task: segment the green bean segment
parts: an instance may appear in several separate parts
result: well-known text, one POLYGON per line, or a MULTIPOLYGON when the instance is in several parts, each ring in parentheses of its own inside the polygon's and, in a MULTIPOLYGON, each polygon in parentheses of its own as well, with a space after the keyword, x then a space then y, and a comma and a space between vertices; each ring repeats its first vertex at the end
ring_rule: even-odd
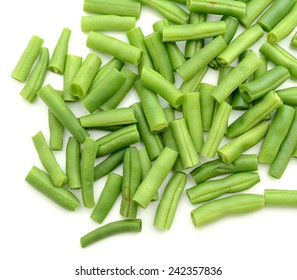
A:
POLYGON ((195 74, 191 79, 187 81, 183 81, 179 89, 181 92, 185 93, 189 92, 193 92, 197 91, 202 80, 207 72, 209 68, 210 67, 206 66, 195 74))
POLYGON ((49 143, 49 148, 52 150, 62 150, 63 146, 64 128, 62 124, 50 110, 48 110, 48 120, 50 136, 49 143))
POLYGON ((297 31, 292 38, 290 44, 291 47, 296 48, 297 48, 297 31))
POLYGON ((230 164, 226 164, 219 159, 213 160, 205 163, 199 166, 190 173, 193 179, 197 185, 207 180, 217 176, 233 173, 247 172, 252 171, 257 171, 258 169, 257 155, 253 154, 242 154, 239 158, 230 164))
POLYGON ((68 210, 73 211, 79 206, 80 202, 74 195, 72 192, 63 187, 58 187, 54 186, 48 174, 38 168, 33 166, 27 175, 25 179, 28 183, 40 192, 53 201, 62 207, 68 210))
POLYGON ((264 194, 265 202, 265 206, 279 206, 296 207, 297 205, 297 191, 295 190, 266 189, 265 188, 264 194))
POLYGON ((201 83, 199 89, 200 94, 201 114, 202 123, 203 127, 203 131, 209 131, 209 130, 211 126, 213 115, 215 103, 215 101, 211 94, 215 86, 205 83, 201 83))
POLYGON ((260 195, 252 194, 238 194, 240 195, 235 195, 225 198, 209 202, 200 206, 191 212, 191 215, 193 223, 197 228, 202 226, 218 220, 226 216, 238 214, 242 214, 247 213, 258 210, 264 208, 264 197, 260 195))
POLYGON ((284 104, 293 106, 297 106, 297 87, 288 87, 290 88, 286 88, 278 90, 275 91, 282 100, 284 104))
POLYGON ((238 173, 230 175, 221 179, 214 180, 210 180, 196 185, 196 186, 190 188, 186 191, 191 203, 196 204, 208 201, 218 197, 224 194, 231 193, 240 192, 246 190, 250 188, 259 182, 260 182, 260 178, 258 173, 245 172, 240 172, 242 173, 238 173))
POLYGON ((141 232, 142 227, 142 223, 140 219, 124 219, 126 220, 122 220, 109 223, 96 229, 81 237, 80 242, 82 248, 84 248, 98 241, 111 236, 123 233, 130 232, 141 232))
POLYGON ((160 229, 165 230, 169 230, 173 222, 180 198, 183 192, 187 179, 187 175, 181 172, 176 172, 172 177, 166 187, 159 204, 155 215, 154 222, 154 226, 160 229))

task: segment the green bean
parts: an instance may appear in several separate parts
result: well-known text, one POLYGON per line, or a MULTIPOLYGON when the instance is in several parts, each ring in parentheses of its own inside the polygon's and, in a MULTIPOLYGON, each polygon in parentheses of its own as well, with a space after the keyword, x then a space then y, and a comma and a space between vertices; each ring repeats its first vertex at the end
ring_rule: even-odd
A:
POLYGON ((68 28, 64 28, 61 34, 55 47, 51 58, 49 64, 48 69, 54 73, 63 74, 64 72, 67 54, 68 52, 68 47, 71 34, 71 30, 68 28))
POLYGON ((280 46, 277 44, 273 45, 267 41, 262 44, 262 45, 259 50, 264 56, 274 64, 278 66, 279 65, 286 67, 289 71, 292 78, 297 79, 297 59, 292 55, 280 46))
POLYGON ((227 46, 225 42, 222 38, 221 36, 218 36, 209 43, 198 52, 195 54, 181 66, 177 69, 177 71, 181 77, 185 80, 189 80, 190 79, 194 76, 196 72, 202 69, 207 66, 209 62, 210 62, 222 52, 226 47, 227 46))
POLYGON ((198 12, 203 13, 217 14, 222 15, 227 15, 232 16, 236 18, 241 18, 245 16, 246 10, 246 4, 242 2, 238 1, 228 0, 188 0, 187 2, 187 6, 190 11, 198 12))
POLYGON ((261 61, 263 62, 256 70, 253 74, 253 79, 257 79, 258 78, 267 72, 267 66, 268 62, 266 58, 264 56, 260 56, 261 61))
POLYGON ((141 171, 142 177, 141 175, 141 180, 142 182, 147 175, 152 166, 151 161, 148 154, 146 147, 144 146, 138 150, 141 166, 141 171))
POLYGON ((277 66, 268 71, 259 78, 239 86, 239 90, 241 95, 245 101, 250 102, 264 96, 266 94, 270 91, 275 89, 291 77, 289 72, 285 67, 281 66, 277 66))
POLYGON ((81 126, 79 121, 70 109, 60 97, 56 94, 54 89, 50 85, 46 85, 37 93, 38 95, 62 124, 80 143, 84 143, 85 139, 89 136, 88 132, 81 126))
POLYGON ((145 43, 144 40, 144 35, 142 31, 141 27, 136 27, 126 32, 126 35, 131 45, 132 45, 142 50, 143 52, 143 56, 138 66, 139 68, 139 72, 140 74, 144 66, 146 66, 150 68, 153 68, 154 66, 145 43))
POLYGON ((212 96, 220 103, 226 98, 245 80, 262 64, 262 62, 258 56, 252 51, 249 55, 242 60, 218 85, 212 92, 212 96))
POLYGON ((137 119, 138 120, 137 125, 141 139, 143 142, 148 152, 150 159, 153 160, 157 158, 163 149, 164 148, 159 134, 153 133, 151 131, 148 123, 144 114, 143 109, 141 103, 135 103, 131 106, 135 111, 137 119))
POLYGON ((25 85, 20 93, 21 96, 31 103, 36 99, 37 95, 37 93, 41 88, 44 82, 46 76, 49 60, 49 53, 47 48, 43 47, 41 47, 39 52, 39 56, 37 64, 36 64, 31 73, 25 85))
POLYGON ((74 55, 68 54, 66 58, 66 62, 65 66, 63 82, 63 92, 62 96, 64 101, 75 101, 78 99, 72 94, 70 86, 77 72, 81 66, 82 64, 82 58, 83 57, 74 55))
POLYGON ((259 123, 267 117, 267 116, 281 105, 282 105, 282 101, 275 92, 271 91, 263 97, 263 99, 252 107, 237 119, 228 127, 227 134, 228 138, 233 138, 238 136, 247 131, 259 123))
POLYGON ((269 189, 264 189, 265 206, 279 206, 296 207, 297 205, 297 191, 295 190, 287 190, 269 189))
POLYGON ((249 47, 256 42, 264 35, 264 31, 262 29, 259 25, 256 24, 248 28, 230 43, 216 58, 219 63, 224 67, 226 67, 230 65, 235 59, 237 57, 244 51, 249 47))
POLYGON ((274 0, 264 0, 260 1, 256 0, 250 0, 246 5, 246 11, 245 16, 242 17, 238 19, 241 24, 246 28, 248 28, 256 19, 274 0))
POLYGON ((202 80, 207 72, 209 68, 210 67, 206 66, 196 73, 191 79, 187 81, 183 81, 179 89, 180 89, 181 92, 185 93, 189 92, 193 92, 197 91, 202 80))
POLYGON ((174 138, 175 141, 177 146, 181 161, 182 165, 184 169, 191 168, 198 165, 200 162, 199 157, 192 140, 186 125, 186 122, 184 118, 183 118, 172 121, 170 124, 174 138))
POLYGON ((66 174, 68 178, 68 184, 71 189, 81 189, 81 169, 80 164, 81 156, 80 143, 73 137, 69 137, 67 144, 66 151, 66 174))
POLYGON ((165 147, 162 151, 158 157, 147 175, 140 185, 135 194, 132 200, 143 208, 147 208, 152 199, 159 188, 169 173, 173 166, 178 156, 178 152, 175 151, 167 147, 165 147))
POLYGON ((150 128, 151 132, 155 133, 160 132, 166 129, 167 129, 168 125, 164 112, 157 95, 153 92, 142 85, 139 80, 135 82, 134 86, 139 97, 141 101, 142 107, 148 124, 150 128))
POLYGON ((297 48, 297 32, 295 32, 295 33, 291 40, 290 45, 291 47, 296 48, 297 48))
POLYGON ((27 45, 18 61, 11 74, 11 77, 22 82, 25 82, 38 55, 44 41, 43 39, 35 35, 33 35, 27 45))
POLYGON ((258 173, 244 172, 239 172, 241 173, 236 173, 220 179, 214 180, 210 180, 196 185, 190 188, 186 191, 190 201, 192 204, 196 204, 208 201, 221 196, 225 194, 239 192, 246 190, 250 188, 259 182, 260 182, 260 178, 258 173))
POLYGON ((138 188, 141 182, 142 176, 141 164, 139 154, 137 148, 133 147, 134 148, 128 148, 126 149, 123 161, 123 172, 122 195, 122 199, 120 209, 120 214, 125 217, 130 218, 136 218, 137 214, 138 206, 132 199, 138 188))
POLYGON ((200 101, 201 107, 200 105, 201 113, 201 117, 202 121, 203 131, 209 131, 209 130, 211 126, 214 109, 215 103, 215 101, 211 94, 211 93, 215 86, 205 83, 201 83, 199 88, 200 96, 200 101))
POLYGON ((108 54, 117 58, 125 62, 130 63, 134 65, 138 65, 142 58, 143 51, 138 48, 128 44, 120 40, 104 34, 93 31, 91 31, 88 35, 86 44, 88 48, 96 50, 105 54, 108 54))
POLYGON ((97 140, 98 148, 97 157, 103 156, 112 153, 128 146, 132 144, 136 143, 140 141, 140 138, 136 123, 122 128, 108 134, 102 137, 97 140))
POLYGON ((186 93, 184 97, 184 102, 182 108, 184 118, 186 122, 187 127, 193 143, 197 152, 200 152, 204 143, 203 130, 201 112, 200 97, 200 93, 186 93))
POLYGON ((30 185, 50 199, 62 207, 68 210, 73 211, 79 206, 80 202, 74 195, 72 192, 63 187, 58 187, 54 186, 49 175, 35 166, 34 165, 27 175, 25 179, 30 185))
POLYGON ((277 110, 267 134, 262 145, 258 158, 259 162, 263 162, 271 165, 276 156, 282 143, 286 136, 289 130, 291 124, 293 120, 295 111, 291 106, 281 105, 277 110))
POLYGON ((183 93, 167 80, 160 74, 152 69, 145 67, 144 66, 141 76, 140 80, 142 84, 151 90, 155 92, 165 99, 172 107, 176 108, 180 107, 183 102, 183 97, 184 97, 183 93))
POLYGON ((294 117, 288 132, 280 147, 278 152, 272 164, 270 165, 269 174, 270 175, 274 177, 280 179, 283 174, 296 148, 297 144, 297 112, 296 114, 297 109, 295 107, 295 112, 294 117))
MULTIPOLYGON (((202 39, 198 39, 200 40, 194 40, 186 41, 185 48, 185 57, 188 58, 192 57, 192 56, 204 46, 204 40, 202 39)), ((207 18, 207 14, 203 14, 192 12, 190 12, 189 19, 189 24, 193 24, 203 22, 205 22, 207 18)))
POLYGON ((170 42, 181 41, 196 40, 214 37, 220 35, 224 34, 226 31, 226 23, 223 21, 213 21, 211 22, 202 22, 194 24, 180 25, 173 25, 165 26, 163 30, 163 42, 170 42))
POLYGON ((195 226, 198 227, 205 225, 218 220, 226 216, 238 214, 242 214, 247 213, 258 210, 264 208, 264 198, 262 195, 250 194, 238 194, 240 195, 235 195, 225 198, 220 199, 206 203, 192 211, 191 214, 192 220, 195 226))
POLYGON ((152 0, 139 0, 142 4, 151 7, 156 10, 167 19, 172 22, 176 24, 184 24, 187 20, 189 15, 181 8, 177 5, 168 1, 152 0))
POLYGON ((108 157, 97 165, 96 167, 95 165, 94 176, 94 181, 96 181, 106 175, 113 171, 120 163, 122 163, 125 151, 125 149, 121 149, 113 153, 108 157))
POLYGON ((242 154, 239 158, 230 164, 226 164, 218 159, 207 162, 199 166, 190 173, 193 179, 197 185, 211 178, 221 175, 225 175, 225 174, 245 172, 252 171, 257 171, 258 169, 257 155, 253 154, 242 154))
POLYGON ((53 153, 49 148, 47 144, 44 136, 42 132, 40 130, 37 134, 32 137, 33 142, 36 150, 38 154, 40 160, 42 164, 48 173, 54 185, 58 187, 58 186, 62 186, 66 184, 68 180, 68 179, 59 165, 53 153))
POLYGON ((70 86, 71 91, 73 95, 78 97, 82 99, 86 96, 89 88, 97 72, 100 67, 102 62, 100 58, 100 57, 93 53, 89 53, 76 73, 70 86))
POLYGON ((92 31, 125 31, 135 27, 136 19, 135 17, 129 17, 113 15, 98 15, 94 16, 82 16, 81 19, 81 30, 85 32, 92 31))
MULTIPOLYGON (((219 70, 218 83, 219 83, 235 68, 232 66, 228 66, 230 67, 220 67, 219 70)), ((224 101, 229 104, 231 105, 233 101, 234 93, 233 91, 224 101)), ((219 106, 219 103, 215 101, 215 106, 213 118, 216 113, 219 106)), ((215 88, 214 86, 213 88, 215 88)))
POLYGON ((263 121, 257 125, 225 145, 217 151, 217 153, 219 157, 224 163, 229 164, 230 164, 240 157, 241 153, 242 153, 257 144, 266 134, 269 128, 269 124, 265 121, 263 121))
POLYGON ((297 87, 288 87, 290 88, 286 88, 278 90, 275 91, 282 100, 284 104, 290 105, 293 106, 297 106, 297 87))
POLYGON ((94 165, 98 148, 98 143, 94 140, 92 138, 88 137, 86 139, 82 153, 81 174, 81 186, 83 203, 86 208, 92 208, 95 206, 94 195, 94 191, 93 187, 94 183, 94 165))
POLYGON ((104 0, 85 0, 84 2, 83 9, 85 12, 103 14, 111 15, 128 16, 139 18, 141 10, 141 4, 136 2, 137 1, 119 0, 110 0, 107 2, 104 0))
POLYGON ((101 106, 110 98, 117 92, 124 83, 126 79, 126 78, 122 73, 115 69, 114 69, 109 76, 104 79, 91 91, 89 93, 82 101, 83 104, 90 113, 92 113, 101 106))
POLYGON ((173 222, 180 198, 183 192, 187 179, 187 175, 181 172, 176 172, 171 178, 166 187, 159 204, 155 215, 154 222, 154 226, 160 229, 165 230, 169 230, 173 222))
POLYGON ((102 191, 94 209, 91 215, 91 218, 95 221, 99 223, 103 222, 115 203, 118 197, 121 192, 123 177, 117 174, 113 173, 109 173, 107 180, 102 191))
POLYGON ((222 102, 219 107, 217 112, 213 119, 212 124, 207 137, 205 143, 202 148, 201 152, 201 156, 202 155, 206 157, 213 158, 215 155, 227 129, 228 124, 228 120, 232 110, 232 106, 225 102, 222 102))

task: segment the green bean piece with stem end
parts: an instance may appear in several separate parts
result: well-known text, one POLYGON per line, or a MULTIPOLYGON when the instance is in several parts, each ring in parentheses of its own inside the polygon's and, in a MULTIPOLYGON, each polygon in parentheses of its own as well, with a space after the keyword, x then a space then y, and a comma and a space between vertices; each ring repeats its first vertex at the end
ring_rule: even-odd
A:
POLYGON ((264 192, 265 203, 265 207, 268 206, 277 206, 296 207, 297 205, 297 192, 296 190, 270 189, 265 189, 264 192))

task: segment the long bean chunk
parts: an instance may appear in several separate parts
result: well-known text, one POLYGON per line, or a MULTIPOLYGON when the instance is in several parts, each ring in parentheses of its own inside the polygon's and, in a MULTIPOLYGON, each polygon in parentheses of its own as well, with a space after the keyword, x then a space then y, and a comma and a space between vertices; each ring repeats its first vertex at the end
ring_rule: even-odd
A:
POLYGON ((275 91, 281 99, 282 100, 284 104, 293 106, 297 106, 297 87, 288 87, 290 88, 286 88, 278 90, 275 91))
POLYGON ((295 190, 266 189, 265 188, 264 194, 265 202, 265 206, 281 206, 296 207, 297 205, 297 191, 295 190))

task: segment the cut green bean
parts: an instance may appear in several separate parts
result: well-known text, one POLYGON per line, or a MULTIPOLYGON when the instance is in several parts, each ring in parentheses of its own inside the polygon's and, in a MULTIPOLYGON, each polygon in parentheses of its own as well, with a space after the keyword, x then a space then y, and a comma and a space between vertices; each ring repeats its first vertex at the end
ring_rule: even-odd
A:
POLYGON ((81 158, 81 154, 80 143, 73 137, 69 137, 67 144, 66 151, 66 174, 68 178, 68 184, 71 189, 81 189, 81 168, 80 164, 81 158))
POLYGON ((208 201, 221 196, 225 194, 239 192, 246 190, 252 187, 259 182, 260 182, 260 178, 258 173, 246 172, 242 172, 230 175, 221 179, 214 180, 210 180, 196 185, 190 188, 186 191, 190 201, 192 204, 196 204, 208 201))
POLYGON ((278 152, 272 164, 270 165, 269 174, 270 175, 274 177, 279 179, 283 175, 288 164, 296 148, 297 144, 297 108, 295 108, 295 112, 294 117, 288 132, 280 147, 278 152))
POLYGON ((186 122, 187 127, 193 143, 197 152, 200 152, 202 148, 204 143, 203 130, 200 101, 200 93, 186 93, 184 97, 184 102, 182 108, 184 118, 186 122))
POLYGON ((181 172, 176 172, 171 178, 165 189, 157 209, 154 220, 154 226, 160 229, 165 230, 169 230, 173 222, 180 198, 183 192, 187 179, 187 175, 181 172))
POLYGON ((293 120, 295 111, 292 107, 283 105, 278 108, 274 117, 271 125, 262 145, 258 158, 259 162, 263 162, 271 165, 276 156, 282 143, 286 136, 289 130, 291 124, 293 120))
POLYGON ((197 166, 200 162, 199 157, 192 140, 186 125, 186 122, 184 118, 183 118, 172 121, 170 124, 172 131, 178 150, 183 168, 185 169, 190 168, 197 166))
POLYGON ((225 102, 222 102, 219 107, 217 112, 213 119, 212 124, 205 142, 203 146, 200 154, 206 157, 212 158, 214 157, 225 134, 227 129, 228 124, 228 120, 232 110, 232 106, 225 102))
POLYGON ((253 106, 247 111, 237 119, 228 127, 227 134, 228 138, 233 138, 238 136, 247 131, 259 123, 266 118, 269 114, 282 105, 282 102, 278 95, 275 92, 271 91, 263 97, 263 99, 253 106))
POLYGON ((93 31, 91 31, 88 35, 86 44, 88 48, 96 50, 105 54, 108 54, 121 60, 124 62, 130 63, 134 65, 138 65, 142 58, 143 51, 138 48, 128 44, 116 38, 100 33, 93 31))
POLYGON ((231 215, 239 214, 243 214, 255 211, 264 208, 264 198, 262 195, 250 194, 239 194, 209 202, 200 206, 191 212, 191 215, 193 223, 197 228, 202 226, 218 220, 224 217, 231 215))
POLYGON ((39 52, 39 56, 37 64, 36 64, 28 78, 25 85, 20 93, 21 96, 31 103, 36 99, 37 95, 37 93, 41 88, 44 82, 46 75, 48 67, 49 59, 49 53, 47 48, 43 47, 41 47, 39 52))
POLYGON ((281 66, 277 66, 268 71, 259 78, 239 86, 239 90, 241 95, 245 101, 250 102, 259 98, 263 96, 269 92, 270 91, 275 89, 291 77, 289 72, 285 67, 281 66))
POLYGON ((63 91, 62 95, 64 101, 75 101, 78 99, 72 94, 71 89, 71 84, 82 64, 82 58, 83 57, 74 55, 68 54, 66 58, 66 62, 65 66, 63 82, 63 91))
POLYGON ((106 0, 85 0, 84 3, 83 10, 86 12, 93 13, 110 15, 129 16, 139 18, 141 10, 141 4, 136 1, 124 0, 109 0, 107 3, 106 0))
POLYGON ((42 164, 48 173, 52 181, 55 186, 62 186, 66 184, 68 180, 68 179, 59 165, 53 153, 49 148, 47 144, 44 136, 42 132, 40 130, 37 134, 32 137, 33 142, 36 150, 38 154, 40 160, 42 164))
POLYGON ((202 80, 206 74, 209 68, 210 67, 206 66, 196 73, 191 79, 187 81, 183 81, 179 89, 180 89, 181 92, 185 93, 189 92, 193 92, 197 91, 202 80))
POLYGON ((249 55, 242 60, 218 85, 212 92, 212 96, 220 103, 226 98, 244 81, 259 67, 262 63, 261 59, 252 51, 249 55))
POLYGON ((229 164, 230 164, 239 158, 241 154, 258 143, 266 134, 269 128, 269 123, 268 125, 267 121, 262 121, 261 123, 249 130, 225 145, 217 151, 219 157, 224 163, 229 164))
POLYGON ((256 79, 263 75, 267 72, 268 63, 267 59, 263 56, 260 56, 261 61, 263 62, 256 70, 253 74, 253 79, 256 79))
POLYGON ((97 140, 98 148, 97 157, 103 156, 114 152, 126 147, 132 144, 136 143, 140 141, 140 138, 136 123, 135 125, 130 125, 117 130, 106 135, 102 137, 97 140))
POLYGON ((68 47, 71 34, 71 30, 68 28, 64 28, 61 34, 55 47, 51 58, 49 64, 48 69, 54 73, 63 74, 64 72, 68 50, 68 47))
POLYGON ((207 162, 199 166, 190 173, 193 179, 197 185, 207 180, 217 176, 233 173, 247 172, 252 171, 257 171, 258 169, 257 155, 253 154, 243 154, 236 160, 230 164, 226 164, 218 159, 207 162))
POLYGON ((297 48, 297 31, 292 38, 290 44, 291 47, 296 48, 297 48))
POLYGON ((101 106, 119 90, 126 80, 126 78, 122 73, 115 69, 110 73, 110 75, 103 80, 91 91, 89 93, 82 101, 83 104, 90 113, 92 113, 96 110, 101 106))
POLYGON ((224 34, 226 31, 226 23, 223 21, 212 21, 210 22, 202 22, 194 24, 180 25, 173 25, 165 26, 163 30, 163 42, 172 42, 181 41, 196 40, 215 37, 216 36, 224 34))
POLYGON ((157 93, 158 94, 168 102, 172 107, 177 108, 181 106, 183 102, 183 97, 184 97, 183 93, 167 80, 160 74, 154 70, 144 66, 141 76, 140 80, 142 84, 151 90, 157 93))
POLYGON ((151 7, 156 10, 167 19, 173 23, 178 24, 184 24, 187 20, 189 16, 184 10, 174 3, 168 2, 170 1, 150 0, 139 0, 142 4, 151 7))
POLYGON ((121 192, 123 177, 114 173, 110 173, 98 200, 94 209, 91 215, 91 218, 95 221, 99 223, 103 222, 115 203, 118 197, 121 192))
POLYGON ((82 152, 81 173, 81 186, 83 203, 86 208, 92 208, 95 206, 94 195, 94 191, 93 187, 94 183, 94 166, 97 152, 98 148, 98 143, 94 140, 92 138, 88 137, 84 143, 84 147, 82 152))
POLYGON ((264 35, 264 31, 262 29, 259 25, 255 24, 247 29, 231 42, 216 58, 219 63, 224 67, 226 67, 230 65, 235 59, 237 57, 244 51, 257 41, 264 35))
POLYGON ((274 64, 278 66, 279 65, 286 67, 289 71, 292 78, 297 79, 297 59, 292 55, 280 46, 277 44, 273 45, 267 41, 262 44, 262 45, 259 50, 264 56, 274 64))
POLYGON ((62 124, 80 143, 84 143, 85 139, 89 136, 88 132, 81 126, 79 121, 70 109, 61 98, 57 95, 55 91, 50 85, 45 85, 38 93, 38 95, 62 124))
POLYGON ((148 154, 146 147, 143 147, 138 150, 141 166, 141 171, 142 177, 141 175, 141 180, 142 182, 147 175, 152 166, 151 161, 148 154))
POLYGON ((136 19, 135 17, 128 17, 113 15, 98 15, 94 16, 82 16, 81 19, 81 30, 85 32, 94 31, 125 31, 130 30, 130 29, 135 27, 136 19))
MULTIPOLYGON (((234 68, 233 66, 229 66, 227 67, 221 67, 219 68, 218 85, 234 68)), ((233 101, 234 92, 232 92, 224 101, 231 105, 233 101)), ((219 106, 219 103, 217 102, 215 102, 215 105, 214 116, 219 106)))
POLYGON ((79 206, 80 202, 74 195, 72 192, 63 187, 58 187, 54 186, 49 175, 35 166, 34 165, 27 175, 25 179, 30 185, 50 199, 62 207, 68 210, 73 211, 79 206))
POLYGON ((154 69, 158 72, 167 80, 171 83, 174 83, 175 79, 174 78, 173 71, 169 57, 165 46, 163 42, 162 41, 162 36, 160 32, 155 32, 150 35, 144 38, 144 41, 154 65, 154 69))
POLYGON ((81 237, 80 242, 82 248, 84 248, 98 241, 111 236, 123 233, 130 232, 141 232, 142 226, 141 220, 139 219, 124 219, 126 220, 122 220, 109 223, 96 229, 81 237))
POLYGON ((286 88, 275 91, 282 100, 284 104, 293 106, 297 106, 297 87, 288 87, 290 88, 286 88))
POLYGON ((11 77, 22 82, 25 82, 38 55, 44 41, 43 39, 35 35, 33 35, 27 45, 17 63, 11 74, 11 77))
POLYGON ((178 156, 178 152, 175 151, 167 147, 165 147, 162 151, 158 157, 147 175, 140 185, 135 194, 132 201, 134 201, 143 208, 147 208, 152 199, 167 176, 172 168, 178 156))
POLYGON ((187 6, 190 11, 213 14, 226 15, 232 16, 236 18, 241 18, 245 16, 246 10, 246 5, 244 2, 229 0, 188 0, 187 2, 187 6))
POLYGON ((95 165, 94 176, 94 181, 96 181, 113 171, 120 163, 122 163, 125 151, 125 149, 122 149, 115 152, 108 157, 97 165, 96 167, 95 165))
POLYGON ((200 70, 207 66, 209 62, 210 62, 219 54, 225 49, 227 45, 221 36, 218 36, 205 46, 201 49, 188 60, 181 66, 177 69, 177 71, 182 78, 186 81, 190 79, 200 70))
POLYGON ((265 206, 279 206, 296 207, 297 205, 297 191, 295 190, 288 190, 270 189, 265 189, 264 194, 265 202, 265 206))
POLYGON ((157 158, 163 149, 164 148, 159 134, 153 133, 151 132, 150 128, 143 111, 141 103, 135 103, 131 106, 135 111, 137 119, 138 120, 137 125, 141 139, 143 142, 148 152, 150 159, 153 160, 157 158))
POLYGON ((123 172, 122 195, 122 199, 120 209, 120 213, 123 217, 132 218, 136 218, 137 215, 138 205, 132 200, 141 182, 142 176, 141 164, 139 154, 137 148, 133 147, 134 148, 128 148, 126 149, 123 161, 123 172))

